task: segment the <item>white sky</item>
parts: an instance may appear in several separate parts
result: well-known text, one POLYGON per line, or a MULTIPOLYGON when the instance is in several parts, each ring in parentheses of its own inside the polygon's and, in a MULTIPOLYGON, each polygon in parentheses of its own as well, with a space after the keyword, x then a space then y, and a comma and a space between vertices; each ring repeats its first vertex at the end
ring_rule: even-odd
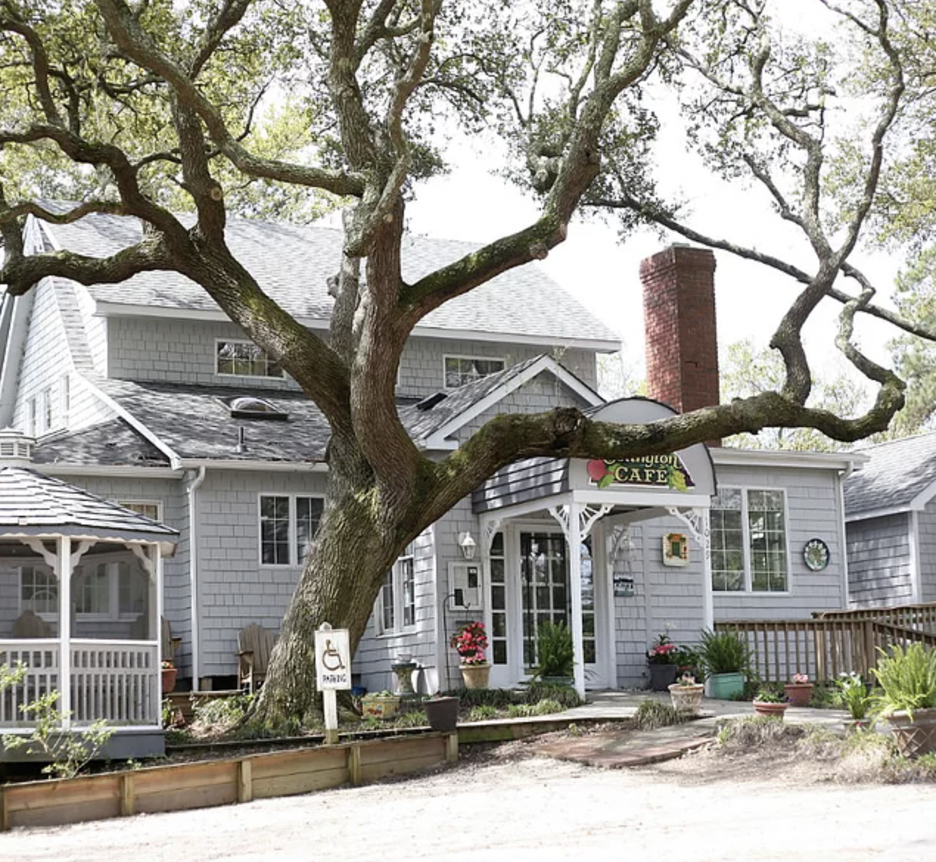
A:
MULTIPOLYGON (((646 231, 620 242, 613 226, 594 219, 589 223, 573 222, 567 240, 538 265, 622 337, 626 364, 634 368, 638 379, 643 376, 643 324, 642 291, 638 275, 639 261, 672 243, 685 241, 675 234, 664 239, 646 231)), ((437 178, 422 186, 407 211, 410 230, 433 237, 485 242, 525 227, 536 216, 536 207, 515 188, 490 173, 491 157, 490 147, 483 154, 465 146, 458 156, 458 168, 447 177, 437 178)), ((657 154, 661 163, 677 166, 673 174, 692 207, 691 225, 705 232, 753 245, 810 270, 811 257, 798 246, 789 229, 771 212, 765 196, 757 189, 733 188, 706 174, 705 169, 682 149, 672 147, 657 154)), ((746 262, 724 252, 716 251, 716 297, 720 346, 749 337, 759 346, 766 346, 775 327, 799 289, 796 282, 761 265, 746 262)), ((840 367, 833 341, 839 305, 827 299, 805 330, 811 360, 822 376, 832 376, 840 367)), ((900 262, 884 255, 856 256, 852 260, 876 281, 883 298, 889 295, 900 262)), ((859 325, 859 339, 874 356, 885 358, 884 343, 896 332, 871 320, 859 325)))
MULTIPOLYGON (((638 380, 643 377, 644 359, 642 295, 638 274, 640 260, 683 238, 672 234, 663 239, 648 230, 619 242, 614 226, 593 218, 590 223, 573 222, 567 239, 541 264, 547 273, 622 336, 626 367, 632 367, 638 380)), ((799 232, 773 214, 767 194, 758 187, 744 189, 711 177, 698 157, 689 153, 673 108, 660 104, 663 128, 655 155, 663 194, 676 194, 690 206, 689 225, 705 233, 756 247, 812 272, 814 260, 799 232)), ((458 167, 450 175, 422 184, 407 211, 410 229, 427 236, 485 242, 523 228, 536 216, 537 208, 514 187, 490 173, 498 164, 495 143, 464 143, 448 155, 458 167)), ((764 347, 800 287, 791 279, 764 267, 716 250, 716 295, 719 341, 722 352, 729 343, 747 338, 764 347)), ((813 368, 825 379, 850 368, 833 346, 839 304, 827 299, 804 330, 813 368)), ((890 306, 889 298, 901 261, 885 254, 855 254, 851 259, 879 289, 877 301, 890 306)), ((786 0, 782 9, 785 27, 794 30, 829 30, 836 18, 813 0, 786 0)), ((886 341, 898 334, 892 328, 871 319, 858 321, 858 341, 873 358, 886 361, 886 341)), ((840 286, 850 290, 849 282, 839 281, 840 286)))

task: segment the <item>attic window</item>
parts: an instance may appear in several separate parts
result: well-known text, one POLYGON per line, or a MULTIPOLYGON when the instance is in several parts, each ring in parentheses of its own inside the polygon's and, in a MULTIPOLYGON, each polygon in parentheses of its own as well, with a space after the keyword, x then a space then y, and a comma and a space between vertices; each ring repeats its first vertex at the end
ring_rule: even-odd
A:
POLYGON ((248 341, 226 340, 217 340, 216 345, 216 374, 223 376, 238 376, 283 378, 283 370, 276 362, 265 354, 259 347, 248 341))
POLYGON ((288 414, 281 411, 268 401, 259 397, 249 396, 240 396, 230 400, 228 404, 232 418, 265 419, 282 421, 288 419, 288 414))

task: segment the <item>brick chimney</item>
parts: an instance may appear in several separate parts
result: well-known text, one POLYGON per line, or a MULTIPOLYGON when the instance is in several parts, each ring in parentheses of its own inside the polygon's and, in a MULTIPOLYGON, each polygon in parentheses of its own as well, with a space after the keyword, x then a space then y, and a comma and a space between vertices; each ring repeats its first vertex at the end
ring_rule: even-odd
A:
POLYGON ((682 413, 720 403, 714 283, 715 259, 712 250, 675 244, 641 262, 640 277, 643 284, 648 392, 650 397, 663 402, 682 413))

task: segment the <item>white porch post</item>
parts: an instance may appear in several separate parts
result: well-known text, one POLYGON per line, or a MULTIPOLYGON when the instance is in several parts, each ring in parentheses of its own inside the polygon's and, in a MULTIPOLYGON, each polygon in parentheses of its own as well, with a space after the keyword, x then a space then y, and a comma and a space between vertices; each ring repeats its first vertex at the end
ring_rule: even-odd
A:
POLYGON ((710 510, 705 508, 702 512, 703 534, 703 575, 705 580, 703 597, 704 601, 704 627, 710 631, 714 631, 714 608, 712 574, 711 543, 710 510))
POLYGON ((585 697, 584 657, 582 619, 581 558, 581 544, 580 505, 572 501, 568 508, 568 518, 566 536, 568 546, 571 595, 571 625, 574 653, 574 686, 580 697, 585 697))
POLYGON ((59 543, 59 629, 60 647, 59 670, 59 688, 60 698, 59 703, 63 729, 70 729, 71 725, 71 601, 71 581, 72 571, 71 540, 69 536, 61 536, 59 543))

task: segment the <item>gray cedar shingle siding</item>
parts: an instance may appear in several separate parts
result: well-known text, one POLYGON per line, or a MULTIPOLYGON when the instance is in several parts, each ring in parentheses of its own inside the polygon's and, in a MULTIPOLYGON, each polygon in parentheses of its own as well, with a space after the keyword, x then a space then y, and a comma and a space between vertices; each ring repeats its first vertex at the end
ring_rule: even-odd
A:
POLYGON ((918 550, 920 569, 920 592, 919 601, 924 602, 936 602, 936 502, 930 501, 925 508, 917 517, 917 528, 918 550))
POLYGON ((911 555, 909 537, 910 513, 902 513, 883 517, 846 523, 849 562, 849 583, 850 605, 856 608, 908 603, 913 599, 911 555))

